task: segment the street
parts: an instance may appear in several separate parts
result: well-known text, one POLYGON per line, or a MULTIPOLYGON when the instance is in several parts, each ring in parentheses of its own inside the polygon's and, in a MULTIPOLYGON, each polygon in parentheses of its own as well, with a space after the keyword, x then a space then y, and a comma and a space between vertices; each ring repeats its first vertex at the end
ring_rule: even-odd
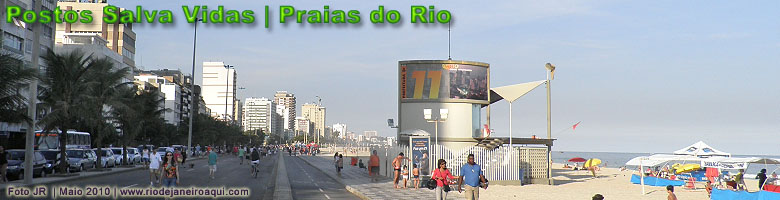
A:
MULTIPOLYGON (((206 187, 247 188, 250 192, 248 199, 273 199, 276 177, 274 171, 277 165, 278 155, 272 155, 261 158, 260 171, 257 178, 251 177, 249 161, 244 160, 244 164, 239 165, 240 161, 236 156, 226 154, 219 157, 217 165, 217 172, 213 180, 208 177, 208 170, 207 159, 189 160, 185 166, 180 169, 180 182, 179 187, 185 188, 194 187, 206 187), (190 163, 194 164, 194 168, 190 168, 190 163)), ((293 199, 360 199, 346 190, 344 186, 296 156, 287 156, 285 153, 284 158, 293 199)), ((68 187, 85 188, 109 186, 116 189, 115 193, 122 189, 134 188, 139 189, 145 189, 150 186, 150 179, 148 169, 139 169, 126 172, 101 176, 70 180, 53 184, 45 184, 49 189, 50 193, 57 193, 57 199, 81 199, 85 197, 65 197, 60 194, 60 188, 68 187)), ((95 198, 91 199, 113 199, 113 193, 111 197, 95 198)), ((151 188, 160 188, 159 184, 155 183, 151 188)), ((39 199, 50 199, 51 195, 46 198, 36 198, 39 199)), ((7 193, 2 195, 6 199, 7 193)), ((201 199, 212 199, 205 197, 201 199)))

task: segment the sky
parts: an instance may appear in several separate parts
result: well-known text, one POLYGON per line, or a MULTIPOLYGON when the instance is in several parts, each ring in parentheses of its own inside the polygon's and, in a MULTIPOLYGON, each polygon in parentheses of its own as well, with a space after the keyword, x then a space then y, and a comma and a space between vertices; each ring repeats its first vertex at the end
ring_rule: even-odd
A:
MULTIPOLYGON (((173 25, 136 24, 136 63, 147 69, 171 68, 191 72, 193 26, 184 20, 181 5, 206 5, 213 10, 220 4, 227 9, 255 11, 258 22, 254 24, 230 25, 201 24, 198 28, 196 83, 200 81, 200 67, 203 61, 221 61, 234 66, 238 72, 239 97, 272 97, 275 91, 285 90, 295 94, 299 105, 322 98, 322 103, 327 109, 327 124, 346 123, 349 130, 358 133, 375 129, 381 136, 395 136, 396 130, 387 127, 386 118, 397 118, 397 61, 417 59, 448 59, 447 26, 412 24, 409 18, 411 5, 431 5, 452 12, 451 59, 490 63, 491 86, 496 87, 545 79, 544 63, 557 65, 555 80, 551 83, 554 150, 616 152, 671 152, 701 140, 719 150, 737 154, 780 154, 780 58, 780 1, 492 1, 476 3, 472 1, 378 1, 352 0, 328 1, 218 1, 212 0, 190 1, 113 1, 108 2, 128 9, 140 5, 145 9, 171 9, 175 15, 173 25), (328 4, 331 10, 360 10, 362 24, 345 25, 278 24, 278 5, 290 5, 303 10, 321 9, 328 4), (380 5, 400 11, 403 17, 398 25, 378 25, 368 22, 368 13, 380 5), (262 14, 265 4, 271 7, 271 28, 263 28, 262 14), (575 131, 570 126, 581 121, 575 131)), ((546 98, 544 88, 540 87, 513 103, 513 137, 546 136, 546 98)), ((509 136, 509 106, 505 100, 491 105, 491 127, 497 136, 509 136)))

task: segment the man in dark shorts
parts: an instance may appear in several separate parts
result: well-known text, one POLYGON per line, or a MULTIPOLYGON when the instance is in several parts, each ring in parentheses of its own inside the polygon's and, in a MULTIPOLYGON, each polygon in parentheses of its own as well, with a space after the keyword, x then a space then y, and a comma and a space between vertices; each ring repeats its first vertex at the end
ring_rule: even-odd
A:
POLYGON ((374 182, 378 179, 377 178, 379 171, 379 158, 376 150, 374 150, 370 158, 369 165, 369 175, 371 178, 372 182, 374 182))
POLYGON ((394 169, 394 188, 398 188, 398 184, 399 178, 401 172, 401 168, 403 160, 404 159, 411 161, 409 158, 405 158, 403 153, 399 153, 397 157, 393 160, 392 165, 394 169))

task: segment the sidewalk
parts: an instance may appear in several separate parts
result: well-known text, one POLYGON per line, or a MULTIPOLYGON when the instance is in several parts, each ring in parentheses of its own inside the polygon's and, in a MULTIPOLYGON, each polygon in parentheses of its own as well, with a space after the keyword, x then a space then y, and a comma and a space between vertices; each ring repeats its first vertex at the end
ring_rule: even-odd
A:
POLYGON ((131 168, 120 167, 110 168, 110 171, 96 171, 92 172, 88 171, 82 172, 78 172, 78 175, 65 177, 34 177, 31 184, 24 184, 24 180, 17 180, 11 181, 7 183, 0 183, 0 187, 3 191, 7 186, 30 186, 35 185, 54 184, 67 181, 78 180, 88 178, 101 176, 114 174, 144 169, 143 165, 136 165, 135 167, 131 168))
MULTIPOLYGON (((347 190, 359 197, 363 199, 435 199, 435 194, 432 190, 422 187, 416 190, 412 187, 407 189, 393 189, 392 179, 387 177, 380 176, 378 182, 371 182, 370 177, 365 169, 361 169, 356 166, 345 165, 339 177, 336 171, 331 157, 313 156, 297 156, 337 181, 345 185, 347 190)), ((463 194, 459 193, 455 190, 448 193, 447 199, 464 199, 463 194)), ((403 185, 403 180, 399 180, 399 186, 403 185)))

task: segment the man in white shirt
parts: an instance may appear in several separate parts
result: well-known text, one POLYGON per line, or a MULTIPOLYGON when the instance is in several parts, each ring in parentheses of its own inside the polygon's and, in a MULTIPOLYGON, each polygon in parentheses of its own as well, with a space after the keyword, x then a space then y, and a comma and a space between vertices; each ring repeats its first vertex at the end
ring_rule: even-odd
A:
POLYGON ((149 158, 149 163, 150 181, 150 185, 153 186, 155 182, 159 182, 160 180, 158 176, 159 172, 158 170, 161 162, 162 162, 161 158, 155 153, 154 154, 151 150, 148 154, 149 158))

